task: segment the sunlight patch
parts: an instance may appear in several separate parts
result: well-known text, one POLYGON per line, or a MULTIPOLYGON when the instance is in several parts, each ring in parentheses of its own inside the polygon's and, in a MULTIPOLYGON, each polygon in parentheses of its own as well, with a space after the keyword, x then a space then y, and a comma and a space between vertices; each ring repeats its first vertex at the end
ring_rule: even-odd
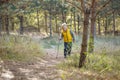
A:
POLYGON ((27 69, 19 68, 20 71, 24 73, 28 73, 32 71, 32 70, 27 69))
POLYGON ((12 72, 7 70, 3 70, 5 71, 1 74, 1 77, 7 80, 7 79, 11 79, 15 77, 14 76, 12 72))

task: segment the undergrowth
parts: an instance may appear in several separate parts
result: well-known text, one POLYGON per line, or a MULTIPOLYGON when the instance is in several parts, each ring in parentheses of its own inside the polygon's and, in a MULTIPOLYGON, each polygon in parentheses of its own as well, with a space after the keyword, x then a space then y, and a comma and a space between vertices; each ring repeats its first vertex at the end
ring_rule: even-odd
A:
POLYGON ((111 75, 109 76, 113 78, 119 79, 120 73, 120 65, 119 63, 120 59, 120 55, 119 53, 120 51, 116 52, 113 54, 109 54, 104 52, 102 53, 97 54, 99 53, 88 54, 86 60, 85 65, 80 69, 78 68, 79 62, 79 54, 74 54, 66 59, 65 61, 58 65, 59 68, 65 70, 73 70, 77 69, 78 72, 82 72, 89 71, 92 73, 97 73, 99 75, 105 75, 103 76, 107 75, 111 75))
POLYGON ((43 54, 41 47, 40 49, 40 45, 31 39, 27 37, 21 36, 16 36, 8 35, 10 36, 4 35, 0 37, 0 56, 2 60, 9 60, 24 61, 29 61, 35 59, 35 57, 39 57, 43 56, 42 52, 43 54))

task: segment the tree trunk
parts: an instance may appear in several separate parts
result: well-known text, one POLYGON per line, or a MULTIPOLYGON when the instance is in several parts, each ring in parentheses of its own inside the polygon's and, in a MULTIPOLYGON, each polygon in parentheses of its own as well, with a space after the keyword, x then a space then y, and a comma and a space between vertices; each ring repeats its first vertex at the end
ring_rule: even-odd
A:
POLYGON ((72 29, 72 11, 71 14, 71 24, 70 29, 72 29))
POLYGON ((84 24, 83 30, 83 34, 82 41, 81 50, 79 62, 79 68, 81 68, 84 64, 86 57, 87 47, 88 35, 88 31, 89 21, 90 13, 90 9, 86 9, 84 13, 84 21, 83 26, 84 24))
POLYGON ((113 10, 113 34, 115 37, 115 26, 116 28, 115 23, 115 12, 113 10))
POLYGON ((14 18, 11 18, 11 28, 13 32, 14 30, 14 18))
POLYGON ((3 14, 2 19, 2 31, 5 31, 5 26, 6 28, 5 23, 5 16, 3 14))
POLYGON ((101 28, 100 21, 100 17, 98 15, 98 35, 101 35, 101 28))
POLYGON ((76 34, 76 16, 75 7, 74 9, 74 28, 76 34))
POLYGON ((48 29, 47 22, 47 16, 48 18, 47 13, 46 10, 44 15, 45 17, 45 21, 46 33, 48 33, 48 29))
POLYGON ((23 16, 21 16, 19 17, 20 21, 20 33, 22 36, 23 32, 23 16))
POLYGON ((108 26, 107 21, 107 15, 106 17, 105 24, 104 28, 105 26, 105 35, 107 35, 107 24, 108 26))
MULTIPOLYGON (((103 17, 102 22, 102 26, 105 27, 105 19, 103 17)), ((104 36, 105 34, 105 29, 104 31, 104 36)))
POLYGON ((8 36, 9 34, 9 18, 7 14, 5 20, 6 32, 8 36))
POLYGON ((78 35, 80 32, 80 16, 78 14, 77 18, 78 20, 78 35))
POLYGON ((62 10, 62 23, 64 23, 64 14, 62 10))
POLYGON ((56 32, 58 32, 57 20, 57 16, 55 16, 55 20, 56 28, 56 32))
POLYGON ((50 37, 52 37, 52 14, 51 9, 50 7, 50 11, 49 15, 50 13, 49 18, 49 23, 50 33, 50 37))
POLYGON ((39 10, 37 8, 37 22, 38 28, 38 32, 40 32, 40 26, 39 15, 39 10))
POLYGON ((2 16, 0 16, 0 34, 1 36, 2 26, 2 16))
POLYGON ((66 24, 67 20, 66 22, 67 18, 66 16, 67 16, 66 12, 64 12, 64 13, 64 19, 65 19, 64 21, 66 24))
POLYGON ((65 23, 66 21, 66 14, 63 10, 62 12, 62 22, 65 23))
POLYGON ((88 50, 89 48, 89 53, 92 53, 94 50, 94 42, 95 30, 96 16, 96 10, 95 12, 96 8, 96 2, 97 1, 93 0, 92 4, 91 17, 91 24, 90 31, 89 42, 89 46, 88 50))

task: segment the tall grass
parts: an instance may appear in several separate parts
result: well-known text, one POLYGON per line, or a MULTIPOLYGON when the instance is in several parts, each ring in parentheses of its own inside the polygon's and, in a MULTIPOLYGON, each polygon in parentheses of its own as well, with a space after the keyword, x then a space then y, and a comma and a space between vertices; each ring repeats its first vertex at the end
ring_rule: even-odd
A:
POLYGON ((49 37, 45 38, 39 41, 42 43, 42 47, 45 49, 52 49, 56 50, 58 47, 59 45, 59 50, 62 51, 63 51, 63 41, 61 40, 60 42, 58 36, 55 35, 55 36, 51 38, 49 37))
POLYGON ((113 53, 120 50, 120 36, 112 37, 114 36, 101 36, 103 37, 99 36, 95 38, 95 52, 102 52, 103 50, 107 52, 108 53, 113 53))
POLYGON ((115 80, 119 80, 120 78, 119 79, 120 75, 120 63, 119 65, 120 57, 120 37, 96 37, 95 42, 95 52, 91 54, 89 53, 87 53, 86 61, 84 66, 80 69, 78 69, 79 62, 79 58, 80 54, 78 53, 74 54, 66 59, 65 61, 58 65, 58 67, 64 70, 73 70, 73 71, 77 69, 78 72, 84 71, 82 72, 88 71, 86 72, 90 71, 91 73, 95 73, 99 75, 106 76, 107 76, 112 79, 109 80, 114 80, 115 77, 115 80))
POLYGON ((0 36, 0 55, 1 59, 6 60, 13 60, 24 61, 22 60, 27 61, 35 59, 35 57, 39 57, 43 55, 42 52, 43 54, 41 47, 40 49, 40 44, 39 44, 35 42, 30 38, 22 36, 16 36, 8 35, 10 36, 5 35, 1 35, 3 36, 0 36))
POLYGON ((76 74, 78 72, 84 72, 82 73, 86 72, 89 72, 93 74, 95 73, 96 74, 100 76, 100 75, 103 76, 113 78, 109 80, 113 80, 115 78, 116 78, 115 80, 119 80, 120 78, 119 79, 120 73, 120 65, 119 63, 120 59, 120 55, 119 53, 111 54, 107 54, 103 52, 104 53, 99 54, 95 53, 92 54, 88 54, 86 60, 85 65, 80 69, 78 69, 79 61, 79 54, 75 54, 70 57, 67 58, 66 61, 65 61, 58 65, 59 68, 66 71, 73 70, 73 71, 76 70, 76 74))

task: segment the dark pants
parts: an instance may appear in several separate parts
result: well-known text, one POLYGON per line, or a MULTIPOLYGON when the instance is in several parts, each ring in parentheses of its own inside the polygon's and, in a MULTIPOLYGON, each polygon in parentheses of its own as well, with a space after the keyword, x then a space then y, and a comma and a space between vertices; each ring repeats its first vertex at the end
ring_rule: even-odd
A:
POLYGON ((72 44, 72 42, 64 42, 64 57, 66 57, 66 56, 71 54, 72 44))

